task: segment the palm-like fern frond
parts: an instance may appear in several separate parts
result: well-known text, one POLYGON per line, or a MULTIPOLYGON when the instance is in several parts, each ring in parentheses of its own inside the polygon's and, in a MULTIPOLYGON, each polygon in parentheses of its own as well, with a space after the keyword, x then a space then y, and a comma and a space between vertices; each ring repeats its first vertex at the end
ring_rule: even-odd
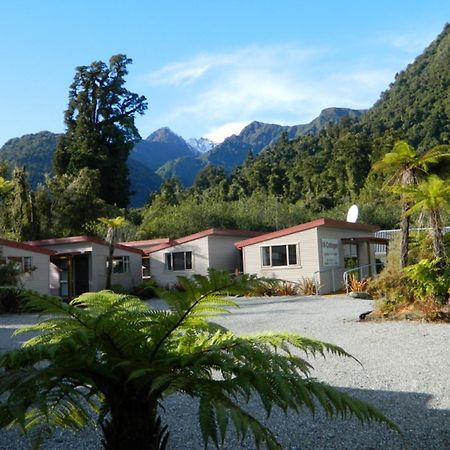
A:
POLYGON ((26 342, 23 348, 0 354, 0 427, 20 423, 27 432, 35 428, 37 444, 55 425, 78 429, 95 417, 103 430, 108 448, 131 446, 137 450, 148 448, 156 449, 164 447, 168 436, 158 413, 158 405, 164 397, 176 392, 183 392, 199 400, 199 422, 205 444, 210 440, 219 448, 228 428, 232 424, 241 439, 251 432, 258 449, 263 444, 272 449, 279 449, 276 438, 261 422, 246 411, 244 403, 257 395, 268 416, 275 405, 285 411, 308 408, 313 414, 318 404, 331 416, 354 415, 363 421, 379 421, 395 429, 395 425, 370 405, 350 397, 312 378, 313 367, 307 357, 330 353, 346 357, 352 357, 340 347, 289 333, 268 333, 238 337, 223 327, 207 320, 236 306, 235 302, 225 295, 245 292, 257 281, 251 277, 232 278, 228 274, 211 271, 208 277, 179 278, 184 292, 159 291, 170 307, 168 311, 153 310, 136 298, 107 291, 84 294, 67 305, 52 299, 34 301, 32 307, 47 315, 42 322, 20 331, 39 333, 26 342), (134 441, 121 441, 126 434, 134 441))

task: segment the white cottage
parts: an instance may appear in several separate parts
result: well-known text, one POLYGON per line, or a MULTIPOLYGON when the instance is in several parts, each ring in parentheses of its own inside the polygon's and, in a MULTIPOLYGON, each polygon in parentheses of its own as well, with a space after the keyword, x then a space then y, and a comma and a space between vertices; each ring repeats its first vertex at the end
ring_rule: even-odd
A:
MULTIPOLYGON (((56 266, 57 270, 51 280, 51 293, 66 298, 72 298, 85 292, 103 290, 106 285, 107 260, 108 256, 108 244, 98 238, 90 236, 76 236, 74 237, 49 239, 29 242, 31 246, 41 249, 49 249, 56 253, 51 256, 51 262, 56 266)), ((142 250, 118 244, 114 248, 113 263, 112 284, 119 284, 128 289, 138 285, 142 282, 142 250)))
POLYGON ((209 268, 223 271, 232 272, 239 270, 241 265, 239 253, 234 244, 246 238, 260 236, 261 232, 212 228, 194 234, 176 239, 166 243, 151 247, 144 251, 149 258, 151 276, 160 286, 170 286, 176 283, 178 275, 191 276, 195 274, 206 275, 209 268))
POLYGON ((335 291, 343 287, 343 273, 350 268, 362 266, 366 269, 365 273, 370 275, 376 272, 375 263, 374 244, 386 243, 386 240, 374 237, 374 232, 378 230, 378 226, 353 223, 323 218, 313 221, 238 242, 234 245, 242 251, 243 272, 261 277, 275 278, 298 283, 302 277, 316 279, 322 294, 335 291))
POLYGON ((57 253, 46 248, 40 248, 24 243, 4 239, 0 239, 0 265, 11 261, 17 264, 22 273, 21 280, 21 284, 24 288, 36 291, 42 294, 50 294, 50 258, 57 253))

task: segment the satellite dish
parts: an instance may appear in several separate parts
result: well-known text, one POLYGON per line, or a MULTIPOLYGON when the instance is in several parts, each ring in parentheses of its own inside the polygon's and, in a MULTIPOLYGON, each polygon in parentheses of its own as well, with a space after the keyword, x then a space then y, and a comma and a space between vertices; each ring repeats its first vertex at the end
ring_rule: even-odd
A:
POLYGON ((346 220, 347 222, 356 223, 356 222, 358 218, 359 211, 358 206, 354 204, 349 209, 347 213, 347 217, 346 220))

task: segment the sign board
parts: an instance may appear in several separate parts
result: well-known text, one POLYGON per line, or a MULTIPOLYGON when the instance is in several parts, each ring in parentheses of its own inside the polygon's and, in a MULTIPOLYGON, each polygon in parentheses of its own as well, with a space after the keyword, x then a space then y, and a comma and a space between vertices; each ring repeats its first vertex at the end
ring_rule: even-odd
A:
POLYGON ((339 241, 336 239, 321 239, 322 254, 322 258, 323 266, 328 267, 334 267, 340 265, 339 254, 339 241))

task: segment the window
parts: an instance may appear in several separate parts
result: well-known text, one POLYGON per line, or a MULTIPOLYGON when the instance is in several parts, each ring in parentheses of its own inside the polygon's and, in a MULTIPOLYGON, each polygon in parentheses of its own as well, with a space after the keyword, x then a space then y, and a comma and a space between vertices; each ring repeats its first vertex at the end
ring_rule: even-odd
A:
POLYGON ((192 251, 188 251, 184 252, 165 253, 165 260, 166 270, 173 271, 177 271, 188 270, 192 269, 192 251))
MULTIPOLYGON (((115 256, 117 257, 113 257, 113 273, 128 273, 129 271, 129 256, 115 256)), ((107 267, 109 262, 107 259, 107 267)))
POLYGON ((295 244, 286 244, 288 245, 283 245, 267 246, 261 247, 262 261, 262 267, 272 267, 283 266, 298 265, 298 246, 295 244))
POLYGON ((30 256, 26 256, 22 257, 18 256, 9 256, 8 260, 15 263, 20 271, 25 273, 28 272, 32 272, 34 269, 32 263, 32 257, 30 256))
POLYGON ((142 277, 145 278, 150 278, 151 274, 150 273, 150 257, 148 256, 142 258, 142 277))

